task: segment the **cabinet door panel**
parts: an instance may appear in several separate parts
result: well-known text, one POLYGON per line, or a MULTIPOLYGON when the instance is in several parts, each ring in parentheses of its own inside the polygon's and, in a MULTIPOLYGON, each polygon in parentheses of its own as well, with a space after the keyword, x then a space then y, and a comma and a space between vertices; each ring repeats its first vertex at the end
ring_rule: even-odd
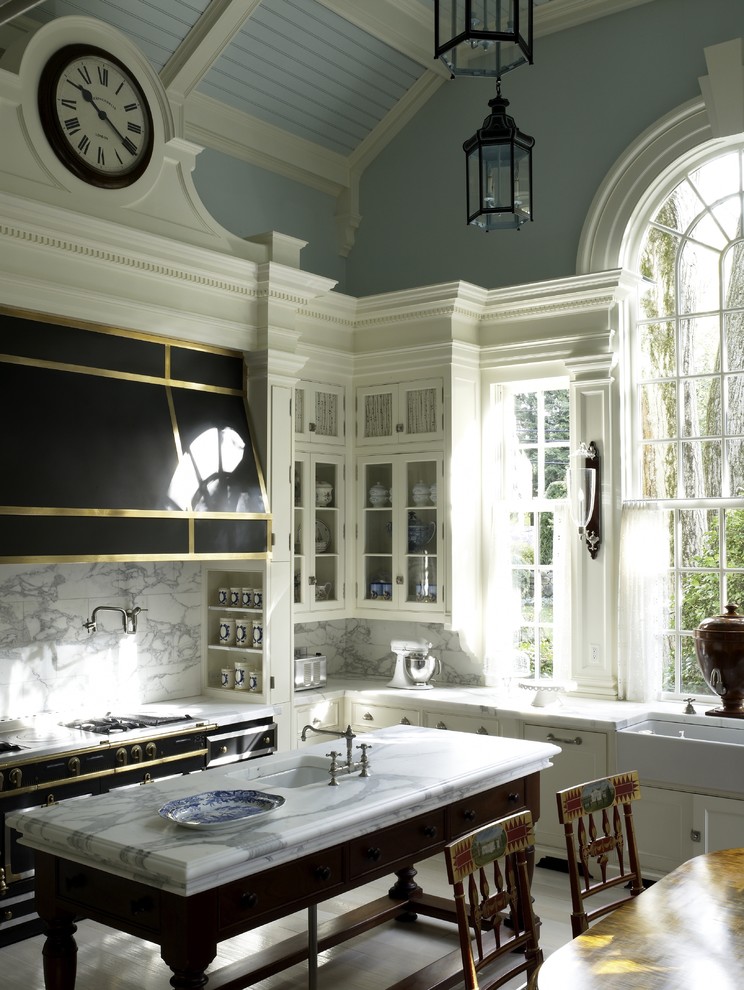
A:
POLYGON ((557 791, 576 784, 604 776, 607 772, 607 734, 547 725, 524 724, 523 737, 528 740, 547 742, 561 747, 562 752, 553 758, 553 766, 540 773, 540 795, 541 817, 536 829, 537 846, 551 847, 557 855, 565 859, 565 842, 563 828, 558 821, 555 795, 557 791))

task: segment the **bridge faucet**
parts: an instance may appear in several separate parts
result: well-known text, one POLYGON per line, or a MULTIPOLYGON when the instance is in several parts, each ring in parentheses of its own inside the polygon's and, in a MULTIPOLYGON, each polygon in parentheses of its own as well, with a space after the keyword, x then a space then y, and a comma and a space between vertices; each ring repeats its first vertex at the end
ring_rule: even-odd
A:
POLYGON ((97 606, 94 609, 90 618, 82 624, 89 634, 97 631, 97 614, 102 611, 111 611, 119 613, 122 617, 122 625, 124 633, 129 635, 137 633, 137 618, 140 613, 148 610, 136 605, 130 609, 112 606, 97 606))
POLYGON ((317 728, 309 724, 303 727, 300 738, 303 742, 307 740, 307 732, 310 731, 320 734, 325 734, 340 738, 346 739, 346 767, 349 772, 354 769, 352 753, 352 741, 356 737, 349 724, 345 731, 317 728))

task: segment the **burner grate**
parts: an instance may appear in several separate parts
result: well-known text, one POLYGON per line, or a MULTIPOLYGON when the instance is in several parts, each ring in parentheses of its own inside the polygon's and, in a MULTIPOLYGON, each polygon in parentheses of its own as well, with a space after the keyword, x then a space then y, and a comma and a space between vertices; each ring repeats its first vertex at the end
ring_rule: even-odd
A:
POLYGON ((162 726, 192 720, 190 715, 136 715, 114 716, 109 713, 101 717, 79 719, 65 725, 67 727, 100 734, 120 733, 136 729, 162 726))

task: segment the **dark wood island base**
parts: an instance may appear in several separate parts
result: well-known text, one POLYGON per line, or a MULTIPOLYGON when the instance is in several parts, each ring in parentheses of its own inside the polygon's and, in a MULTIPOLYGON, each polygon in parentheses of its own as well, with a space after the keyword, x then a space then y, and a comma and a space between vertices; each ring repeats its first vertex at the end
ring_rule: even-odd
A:
MULTIPOLYGON (((371 829, 353 838, 300 858, 190 896, 181 896, 52 854, 36 850, 36 908, 48 927, 43 951, 45 990, 75 990, 76 970, 75 921, 83 917, 159 945, 164 962, 172 970, 171 985, 176 990, 194 990, 208 985, 209 990, 240 990, 308 958, 308 939, 300 934, 207 975, 207 969, 216 956, 218 943, 391 873, 398 875, 388 894, 318 928, 318 950, 326 950, 387 921, 425 916, 455 922, 453 901, 425 894, 416 882, 414 864, 441 851, 449 841, 485 823, 526 808, 539 818, 539 773, 533 773, 380 829, 371 829)), ((460 949, 396 984, 396 990, 445 990, 456 983, 461 974, 460 949)))

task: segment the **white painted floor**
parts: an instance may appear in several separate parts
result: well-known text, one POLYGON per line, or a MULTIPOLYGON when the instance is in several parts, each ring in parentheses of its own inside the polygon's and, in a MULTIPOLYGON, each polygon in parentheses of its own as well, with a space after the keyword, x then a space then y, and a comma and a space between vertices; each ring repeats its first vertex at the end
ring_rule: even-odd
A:
MULTIPOLYGON (((398 979, 458 947, 455 926, 420 917, 413 927, 392 922, 320 955, 318 967, 318 990, 384 990, 398 979)), ((75 990, 170 990, 170 972, 161 960, 157 947, 85 920, 78 925, 78 976, 75 990)), ((533 884, 535 908, 542 921, 541 944, 545 956, 570 939, 570 899, 567 875, 537 867, 533 884)), ((0 949, 0 987, 4 990, 43 990, 41 955, 43 935, 0 949)), ((222 944, 213 968, 240 959, 271 942, 306 929, 307 912, 302 912, 222 944)), ((318 906, 318 923, 387 893, 392 881, 388 877, 318 906)), ((450 896, 442 856, 417 864, 418 881, 427 892, 450 896)), ((302 964, 255 985, 260 990, 304 990, 307 986, 307 966, 302 964)), ((508 984, 509 990, 524 983, 523 977, 508 984)))

